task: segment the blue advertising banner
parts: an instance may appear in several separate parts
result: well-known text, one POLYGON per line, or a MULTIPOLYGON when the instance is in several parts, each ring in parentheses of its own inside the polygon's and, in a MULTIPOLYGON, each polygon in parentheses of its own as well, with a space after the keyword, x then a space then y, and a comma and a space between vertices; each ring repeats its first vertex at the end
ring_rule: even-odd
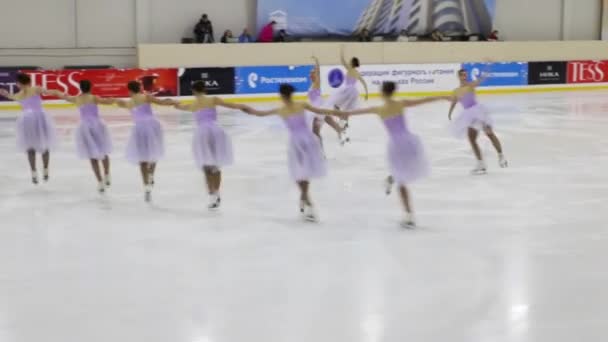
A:
MULTIPOLYGON (((0 69, 0 88, 7 90, 9 93, 14 94, 18 92, 19 90, 16 83, 16 77, 17 71, 13 69, 0 69)), ((9 101, 9 99, 0 96, 0 101, 9 101)))
POLYGON ((277 93, 279 89, 280 84, 288 83, 294 86, 297 92, 307 92, 311 85, 309 76, 314 66, 259 66, 257 67, 240 67, 236 68, 236 94, 264 94, 277 93))
POLYGON ((257 26, 259 30, 271 22, 275 22, 274 32, 284 29, 289 35, 310 37, 331 35, 346 36, 359 33, 366 29, 373 34, 388 35, 397 35, 405 30, 412 35, 426 35, 436 29, 447 34, 454 33, 463 33, 488 35, 491 31, 495 14, 496 0, 335 0, 257 0, 257 26))
POLYGON ((481 76, 482 72, 486 74, 486 79, 481 83, 481 87, 500 86, 520 86, 528 84, 528 63, 513 62, 509 63, 466 63, 462 65, 462 68, 467 71, 470 82, 476 80, 481 76))

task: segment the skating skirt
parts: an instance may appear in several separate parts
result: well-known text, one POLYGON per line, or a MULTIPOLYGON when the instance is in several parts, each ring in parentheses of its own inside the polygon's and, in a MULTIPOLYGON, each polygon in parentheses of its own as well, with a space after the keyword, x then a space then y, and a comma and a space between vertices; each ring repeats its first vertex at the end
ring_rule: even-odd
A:
POLYGON ((75 132, 75 138, 78 157, 82 159, 92 159, 101 160, 111 153, 112 149, 112 145, 109 132, 105 124, 100 120, 92 120, 88 121, 82 121, 75 132))
POLYGON ((302 181, 324 177, 327 172, 326 162, 322 152, 321 146, 319 140, 309 131, 293 136, 291 136, 288 149, 288 166, 290 175, 294 181, 302 181))
POLYGON ((233 162, 233 153, 232 144, 230 139, 221 127, 214 123, 212 124, 201 124, 196 127, 193 138, 193 154, 197 167, 201 168, 206 167, 221 167, 231 165, 233 162))
POLYGON ((17 148, 21 151, 25 152, 31 150, 41 153, 52 150, 56 143, 56 135, 55 126, 50 116, 44 112, 27 112, 22 114, 17 120, 16 128, 17 148))
POLYGON ((392 138, 388 145, 388 160, 389 168, 393 177, 398 184, 403 185, 408 184, 425 177, 429 175, 430 171, 429 163, 425 153, 423 145, 418 136, 409 133, 396 138, 392 138))
POLYGON ((330 97, 328 103, 333 107, 337 107, 341 110, 346 111, 351 110, 356 108, 359 100, 359 92, 356 86, 345 86, 340 88, 334 93, 330 97))
POLYGON ((131 133, 127 146, 126 156, 128 161, 133 163, 150 162, 156 162, 164 156, 164 141, 162 128, 159 121, 154 116, 136 121, 131 133))
POLYGON ((459 138, 463 138, 467 135, 468 128, 473 128, 477 130, 481 130, 485 127, 493 127, 493 121, 485 108, 482 105, 478 104, 474 106, 463 110, 458 116, 452 123, 450 128, 454 136, 459 138))

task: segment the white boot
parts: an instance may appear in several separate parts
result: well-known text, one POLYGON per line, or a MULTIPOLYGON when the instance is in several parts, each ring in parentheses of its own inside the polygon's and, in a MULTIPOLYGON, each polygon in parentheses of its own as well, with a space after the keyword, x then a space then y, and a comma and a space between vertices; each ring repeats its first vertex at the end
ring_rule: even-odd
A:
POLYGON ((145 202, 150 203, 152 200, 152 196, 151 194, 152 190, 152 186, 150 185, 146 185, 145 188, 145 202))
POLYGON ((506 168, 508 167, 508 163, 505 157, 504 158, 504 154, 500 153, 502 154, 499 154, 499 166, 502 168, 506 168))
POLYGON ((216 210, 220 208, 221 200, 219 193, 213 193, 215 194, 211 194, 209 198, 209 202, 208 209, 211 210, 216 210))
POLYGON ((405 229, 412 229, 416 227, 415 221, 414 217, 412 213, 406 213, 406 215, 402 221, 401 222, 401 227, 405 229))
POLYGON ((306 205, 304 213, 304 219, 309 222, 318 222, 318 217, 312 205, 306 205))
POLYGON ((477 166, 471 172, 472 175, 483 175, 487 173, 487 168, 484 162, 482 161, 478 161, 477 166))
POLYGON ((105 186, 103 181, 102 181, 98 183, 98 191, 100 194, 104 194, 105 192, 105 186))
POLYGON ((394 183, 394 180, 392 176, 388 176, 385 180, 384 182, 385 186, 385 192, 387 196, 391 194, 394 183))
POLYGON ((48 168, 44 168, 43 173, 43 180, 44 182, 48 182, 49 178, 49 170, 48 168))
POLYGON ((38 175, 36 171, 32 171, 31 173, 32 177, 32 183, 36 185, 39 183, 38 179, 38 175))
POLYGON ((104 177, 104 182, 106 187, 110 187, 111 185, 111 178, 110 174, 106 174, 104 177))

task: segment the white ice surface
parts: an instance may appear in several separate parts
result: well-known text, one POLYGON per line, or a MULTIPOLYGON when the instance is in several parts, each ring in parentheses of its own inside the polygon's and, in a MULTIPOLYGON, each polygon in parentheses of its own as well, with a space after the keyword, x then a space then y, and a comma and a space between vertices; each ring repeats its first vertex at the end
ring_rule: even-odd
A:
POLYGON ((402 232, 397 225, 402 211, 397 198, 384 196, 381 179, 385 176, 385 134, 377 117, 352 118, 352 144, 342 149, 328 127, 323 128, 331 174, 312 184, 312 195, 323 221, 317 225, 299 222, 297 192, 286 173, 286 134, 281 122, 222 111, 221 121, 233 139, 237 164, 225 170, 222 212, 209 214, 202 174, 194 168, 190 152, 192 117, 169 110, 160 114, 167 136, 167 157, 159 164, 153 205, 144 204, 138 169, 124 161, 124 147, 131 124, 128 114, 116 109, 102 109, 114 137, 113 188, 104 198, 98 196, 88 162, 76 159, 72 138, 77 118, 75 110, 52 110, 61 134, 61 147, 52 156, 51 183, 35 187, 31 184, 25 156, 15 152, 14 112, 0 114, 0 342, 347 342, 544 341, 559 342, 608 340, 608 276, 605 265, 608 259, 608 181, 608 100, 605 92, 554 93, 480 97, 496 118, 496 127, 512 167, 499 170, 495 154, 486 138, 481 139, 490 168, 487 177, 468 176, 474 162, 467 143, 449 137, 446 127, 447 104, 436 104, 412 110, 409 117, 412 128, 422 137, 433 164, 433 176, 411 187, 420 229, 402 232))

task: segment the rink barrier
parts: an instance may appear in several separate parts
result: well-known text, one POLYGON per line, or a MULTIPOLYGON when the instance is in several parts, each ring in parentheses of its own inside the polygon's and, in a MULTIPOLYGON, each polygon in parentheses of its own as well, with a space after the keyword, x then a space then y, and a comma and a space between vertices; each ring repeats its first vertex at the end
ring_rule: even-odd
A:
MULTIPOLYGON (((191 95, 190 88, 191 83, 199 80, 204 82, 210 95, 222 95, 228 102, 278 102, 277 88, 280 83, 294 84, 298 93, 296 100, 306 100, 305 92, 311 84, 308 76, 314 66, 303 65, 299 66, 271 66, 212 68, 187 68, 80 70, 20 70, 31 75, 33 85, 61 91, 73 96, 79 94, 78 83, 81 79, 90 79, 94 82, 93 94, 105 97, 127 97, 126 83, 130 80, 138 80, 146 92, 159 97, 174 97, 183 99, 187 102, 191 95)), ((608 89, 608 61, 583 61, 471 63, 415 64, 398 64, 364 65, 358 69, 369 86, 371 98, 378 97, 381 83, 387 80, 393 81, 401 87, 397 95, 410 97, 446 95, 458 86, 457 72, 461 69, 466 70, 471 81, 483 75, 487 76, 478 89, 479 94, 510 94, 514 93, 590 90, 608 89)), ((321 87, 324 95, 331 94, 345 82, 345 69, 340 65, 323 65, 321 69, 321 87)), ((15 79, 16 70, 0 70, 0 86, 12 92, 17 90, 15 79)), ((45 108, 68 108, 74 106, 51 98, 45 96, 45 108)), ((1 109, 17 110, 20 106, 9 101, 0 102, 1 109)), ((364 88, 358 83, 359 91, 363 94, 364 88)))

